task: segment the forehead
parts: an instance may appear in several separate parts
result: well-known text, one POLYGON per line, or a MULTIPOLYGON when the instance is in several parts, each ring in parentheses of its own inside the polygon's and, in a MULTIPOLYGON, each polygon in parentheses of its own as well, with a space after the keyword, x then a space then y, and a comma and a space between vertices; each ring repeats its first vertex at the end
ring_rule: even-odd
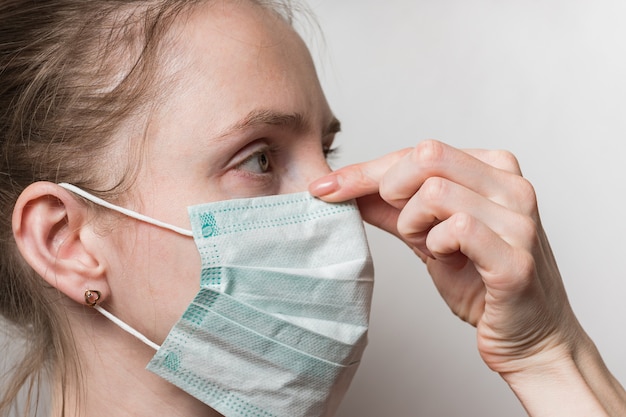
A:
POLYGON ((164 103, 159 122, 163 126, 172 114, 189 115, 184 122, 200 124, 203 129, 210 127, 209 136, 236 122, 244 115, 261 109, 282 113, 301 113, 314 123, 328 117, 329 110, 317 78, 314 65, 306 45, 292 27, 278 14, 248 1, 216 1, 196 8, 173 28, 174 37, 171 44, 175 55, 168 63, 173 69, 173 92, 164 103))
POLYGON ((296 34, 289 22, 275 10, 268 6, 263 6, 252 0, 215 0, 202 3, 195 8, 184 25, 194 33, 201 28, 212 31, 216 34, 225 34, 234 40, 238 40, 248 44, 263 47, 269 47, 287 38, 296 34))
POLYGON ((312 60, 305 44, 292 27, 277 13, 248 1, 218 1, 198 8, 184 21, 176 43, 179 54, 183 55, 189 69, 195 69, 204 74, 209 71, 216 77, 233 78, 221 73, 226 67, 231 75, 246 72, 249 77, 263 76, 272 82, 276 77, 291 74, 313 78, 317 81, 312 60))

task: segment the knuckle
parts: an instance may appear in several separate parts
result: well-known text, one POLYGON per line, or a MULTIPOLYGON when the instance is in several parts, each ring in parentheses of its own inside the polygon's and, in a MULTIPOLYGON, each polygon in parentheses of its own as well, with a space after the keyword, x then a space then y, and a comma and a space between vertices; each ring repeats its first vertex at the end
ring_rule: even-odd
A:
POLYGON ((400 237, 404 240, 406 240, 414 237, 416 233, 415 229, 412 225, 411 219, 404 217, 400 216, 397 221, 396 228, 397 226, 397 231, 400 237))
POLYGON ((540 237, 538 228, 537 224, 534 220, 529 217, 521 216, 517 223, 517 237, 521 244, 521 246, 529 249, 536 248, 539 244, 540 237))
POLYGON ((465 212, 456 212, 450 219, 458 236, 464 235, 471 234, 474 229, 476 225, 475 220, 471 215, 465 212))
POLYGON ((416 146, 412 155, 415 163, 424 168, 435 167, 439 165, 445 154, 445 146, 440 142, 432 139, 421 142, 416 146))
POLYGON ((419 192, 423 200, 433 203, 441 202, 445 199, 449 192, 449 187, 447 181, 442 178, 438 177, 431 177, 426 179, 419 192))
POLYGON ((512 189, 515 199, 518 203, 519 209, 521 213, 528 215, 536 216, 538 210, 537 207, 537 198, 535 188, 529 181, 522 177, 517 177, 512 189))
POLYGON ((390 202, 394 201, 396 198, 395 182, 389 180, 388 176, 384 176, 380 179, 379 186, 379 194, 384 201, 390 202))
POLYGON ((490 152, 490 158, 493 165, 499 168, 521 176, 521 171, 519 162, 516 156, 512 152, 505 150, 494 150, 490 152))
POLYGON ((432 226, 420 227, 416 227, 414 220, 411 216, 404 216, 401 214, 397 220, 396 229, 398 234, 401 239, 410 245, 415 246, 419 246, 424 244, 432 226))

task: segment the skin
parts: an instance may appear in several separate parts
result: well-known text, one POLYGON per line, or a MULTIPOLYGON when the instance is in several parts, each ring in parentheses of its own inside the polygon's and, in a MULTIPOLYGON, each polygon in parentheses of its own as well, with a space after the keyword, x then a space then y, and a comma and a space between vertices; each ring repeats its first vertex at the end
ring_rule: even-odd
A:
POLYGON ((414 148, 398 151, 376 160, 346 167, 316 181, 309 186, 312 194, 331 202, 357 198, 365 220, 399 237, 425 262, 438 290, 454 314, 477 328, 477 347, 487 366, 501 375, 514 391, 531 416, 587 416, 626 415, 626 394, 607 369, 595 347, 578 322, 568 302, 559 272, 540 221, 535 194, 530 183, 523 178, 517 160, 507 152, 456 149, 436 141, 424 141, 414 148))
MULTIPOLYGON (((225 199, 306 191, 308 183, 330 171, 325 158, 338 126, 322 92, 307 47, 289 25, 276 16, 247 2, 221 2, 200 6, 171 29, 173 66, 169 68, 167 94, 147 121, 147 139, 137 180, 125 207, 168 223, 190 229, 186 206, 225 199)), ((14 234, 24 258, 53 286, 68 297, 64 301, 72 328, 81 335, 76 339, 82 360, 84 398, 70 398, 69 403, 87 405, 78 415, 89 416, 207 416, 220 415, 182 391, 144 369, 155 352, 85 305, 84 290, 91 289, 101 291, 100 305, 159 345, 199 290, 200 258, 192 238, 115 214, 112 229, 103 233, 93 221, 93 214, 71 194, 52 183, 34 183, 21 195, 14 214, 14 234)), ((125 149, 128 138, 123 131, 118 141, 121 149, 125 149)))
MULTIPOLYGON (((222 2, 213 7, 199 6, 183 23, 172 28, 172 63, 168 92, 148 120, 137 120, 136 125, 148 124, 147 139, 132 197, 125 204, 128 208, 178 226, 189 228, 186 206, 223 199, 303 191, 309 185, 311 193, 330 202, 357 198, 365 220, 398 236, 426 263, 441 294, 455 314, 477 328, 477 346, 486 364, 504 378, 532 416, 626 415, 626 394, 610 374, 572 312, 541 224, 532 187, 522 176, 516 160, 508 153, 456 149, 432 140, 369 162, 349 166, 329 175, 324 153, 331 145, 337 125, 322 93, 307 48, 287 24, 245 2, 222 2)), ((54 298, 66 307, 82 361, 83 397, 66 399, 71 410, 80 404, 80 416, 218 416, 213 410, 143 368, 155 352, 85 306, 85 289, 102 291, 101 305, 155 342, 160 344, 199 288, 199 257, 192 239, 120 216, 105 234, 94 220, 94 213, 70 193, 52 183, 36 183, 28 187, 17 202, 13 218, 14 236, 24 259, 65 298, 54 298)), ((117 152, 123 153, 128 140, 140 140, 122 131, 117 152)))

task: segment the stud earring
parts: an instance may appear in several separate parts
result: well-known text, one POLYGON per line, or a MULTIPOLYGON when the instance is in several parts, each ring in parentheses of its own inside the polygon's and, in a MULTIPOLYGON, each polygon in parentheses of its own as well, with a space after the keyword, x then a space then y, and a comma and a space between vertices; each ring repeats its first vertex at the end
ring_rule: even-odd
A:
POLYGON ((86 305, 92 307, 96 306, 97 303, 101 297, 101 293, 99 291, 95 290, 86 290, 84 296, 86 305))

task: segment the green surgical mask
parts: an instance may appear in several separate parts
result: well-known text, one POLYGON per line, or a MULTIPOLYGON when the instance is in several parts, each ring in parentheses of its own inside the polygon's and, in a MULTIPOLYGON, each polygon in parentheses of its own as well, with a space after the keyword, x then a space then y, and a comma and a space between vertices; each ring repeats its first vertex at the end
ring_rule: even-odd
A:
POLYGON ((147 368, 228 417, 328 417, 334 414, 355 373, 367 342, 367 333, 373 284, 373 269, 362 221, 355 203, 328 204, 303 193, 223 201, 188 207, 192 230, 185 230, 108 203, 69 184, 60 185, 94 202, 143 221, 193 237, 201 256, 200 291, 160 347, 98 306, 103 314, 157 350, 147 368))

